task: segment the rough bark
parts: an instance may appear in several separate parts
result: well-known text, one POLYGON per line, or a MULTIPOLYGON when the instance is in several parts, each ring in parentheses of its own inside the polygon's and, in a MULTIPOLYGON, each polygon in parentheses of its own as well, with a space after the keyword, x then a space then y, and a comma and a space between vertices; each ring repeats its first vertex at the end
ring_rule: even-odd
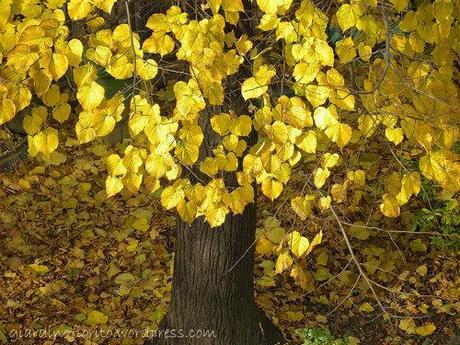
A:
POLYGON ((191 225, 178 221, 176 236, 176 250, 171 303, 169 311, 162 323, 157 337, 146 343, 158 345, 270 345, 283 343, 281 334, 272 323, 257 306, 254 299, 253 282, 254 253, 252 249, 245 253, 255 240, 256 212, 254 204, 250 204, 242 215, 228 215, 225 223, 218 228, 212 228, 200 218, 191 225), (210 337, 190 337, 191 333, 195 334, 207 331, 214 334, 210 337))

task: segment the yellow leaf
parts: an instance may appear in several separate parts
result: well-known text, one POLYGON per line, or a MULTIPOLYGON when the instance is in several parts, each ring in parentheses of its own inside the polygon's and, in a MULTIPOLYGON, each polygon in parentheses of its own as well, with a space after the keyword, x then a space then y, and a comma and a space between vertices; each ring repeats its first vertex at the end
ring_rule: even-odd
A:
POLYGON ((276 262, 275 269, 276 273, 280 273, 287 269, 288 269, 292 266, 293 262, 293 260, 289 253, 289 251, 285 251, 279 255, 276 262))
POLYGON ((205 217, 211 227, 217 227, 221 225, 225 222, 226 215, 227 215, 229 211, 226 207, 209 207, 206 211, 205 213, 205 217))
POLYGON ((248 136, 250 133, 252 129, 252 121, 250 117, 246 115, 242 115, 235 118, 237 119, 231 122, 230 130, 234 135, 239 136, 248 136))
POLYGON ((269 84, 271 79, 276 75, 276 72, 273 66, 271 66, 264 64, 259 67, 254 75, 255 81, 256 79, 257 84, 262 85, 267 85, 269 84))
POLYGON ((143 179, 143 175, 139 173, 129 172, 125 177, 123 180, 124 187, 126 187, 126 189, 132 193, 137 193, 141 185, 143 179))
POLYGON ((351 5, 347 4, 343 4, 339 9, 336 14, 337 19, 340 27, 343 31, 345 31, 350 28, 355 26, 362 14, 362 12, 359 6, 360 6, 359 2, 351 5))
POLYGON ((49 154, 56 150, 58 146, 59 141, 58 136, 58 131, 55 129, 50 127, 45 130, 36 134, 33 138, 33 144, 37 151, 45 154, 49 154))
POLYGON ((108 176, 106 180, 106 191, 107 197, 110 197, 115 195, 120 192, 123 188, 123 183, 121 178, 116 177, 112 176, 108 176))
POLYGON ((337 111, 335 106, 331 105, 331 106, 327 108, 323 107, 317 107, 314 112, 314 115, 313 115, 315 123, 318 128, 323 130, 327 128, 332 125, 336 125, 338 122, 337 117, 338 119, 338 116, 337 111))
POLYGON ((131 101, 131 112, 129 120, 129 128, 133 137, 137 135, 148 127, 161 123, 160 109, 158 104, 150 105, 146 99, 143 99, 139 96, 135 96, 131 101))
POLYGON ((5 28, 10 16, 10 9, 12 0, 4 0, 0 2, 0 26, 1 28, 5 28))
POLYGON ((366 61, 370 61, 369 60, 372 55, 372 48, 369 46, 365 45, 361 45, 359 48, 359 56, 360 56, 362 60, 366 61))
POLYGON ((408 11, 400 22, 399 24, 399 28, 404 31, 409 32, 416 30, 418 22, 417 21, 417 16, 415 12, 413 11, 408 11))
POLYGON ((306 86, 305 91, 305 95, 308 100, 314 108, 320 106, 325 103, 330 94, 330 90, 327 86, 317 85, 313 85, 311 84, 306 86))
POLYGON ((264 195, 265 195, 273 201, 274 200, 279 197, 283 189, 283 184, 280 182, 271 178, 266 178, 262 183, 262 191, 264 195))
POLYGON ((418 326, 416 329, 416 333, 421 336, 426 337, 432 334, 436 330, 436 326, 431 322, 427 322, 429 323, 426 323, 422 326, 418 326))
POLYGON ((123 176, 127 173, 127 169, 124 164, 122 158, 117 154, 111 154, 107 159, 107 165, 108 173, 113 176, 123 176))
POLYGON ((43 95, 49 88, 51 84, 52 80, 52 78, 50 74, 44 69, 42 69, 37 72, 33 72, 31 73, 33 77, 34 87, 35 92, 39 97, 43 95))
POLYGON ((240 54, 243 55, 247 53, 252 47, 253 45, 251 41, 249 40, 247 35, 245 34, 243 34, 235 44, 235 46, 240 54))
POLYGON ((365 178, 365 174, 363 170, 358 170, 356 171, 351 171, 347 173, 347 179, 351 181, 357 186, 363 187, 366 185, 365 178))
POLYGON ((247 100, 253 98, 257 98, 266 93, 268 89, 268 86, 258 84, 255 78, 256 77, 249 77, 251 78, 245 80, 242 85, 242 94, 245 100, 247 100))
POLYGON ((161 202, 162 206, 169 210, 170 209, 176 207, 179 202, 185 198, 185 194, 182 188, 180 187, 168 186, 170 187, 165 188, 161 194, 161 202))
POLYGON ((19 85, 10 85, 9 88, 9 96, 8 98, 14 102, 16 109, 17 113, 18 112, 24 109, 28 106, 29 106, 32 98, 32 94, 29 88, 19 85))
POLYGON ((28 267, 30 270, 37 274, 42 275, 43 275, 49 272, 49 271, 48 267, 44 265, 37 264, 33 263, 35 264, 29 264, 28 267))
POLYGON ((316 64, 301 62, 297 64, 296 64, 294 68, 293 74, 292 74, 297 82, 304 85, 308 84, 314 80, 317 76, 320 70, 320 66, 316 64))
POLYGON ((123 184, 126 190, 132 193, 137 193, 142 183, 143 179, 143 174, 130 171, 123 179, 123 184))
POLYGON ((46 107, 41 106, 41 107, 32 108, 32 114, 30 115, 25 116, 23 120, 23 127, 27 134, 32 135, 33 135, 39 132, 41 127, 46 120, 48 113, 46 107))
POLYGON ((113 76, 114 78, 122 80, 122 79, 126 79, 132 76, 134 69, 133 63, 130 63, 127 56, 123 54, 115 54, 111 59, 110 65, 106 69, 107 73, 113 76))
POLYGON ((66 50, 65 49, 65 54, 68 60, 69 65, 75 67, 79 65, 81 61, 82 57, 83 49, 83 45, 80 40, 76 39, 71 39, 68 43, 66 50))
POLYGON ((12 65, 19 71, 25 74, 28 70, 39 58, 39 53, 31 51, 31 47, 23 44, 18 44, 8 53, 6 66, 12 65))
POLYGON ((311 272, 310 271, 306 271, 301 267, 302 266, 295 264, 291 270, 290 275, 302 289, 303 289, 308 293, 313 292, 315 289, 314 278, 311 272))
POLYGON ((151 59, 144 61, 140 59, 138 59, 137 68, 137 72, 140 77, 144 80, 150 80, 154 78, 157 75, 158 71, 158 66, 155 60, 151 59))
POLYGON ((69 117, 71 112, 71 108, 69 104, 68 103, 64 103, 53 109, 52 114, 53 118, 59 122, 60 123, 62 123, 66 121, 69 117))
POLYGON ((98 46, 92 51, 88 50, 87 55, 88 57, 99 65, 103 67, 105 67, 109 65, 112 57, 112 52, 110 48, 105 46, 98 46))
POLYGON ((407 7, 409 0, 390 0, 390 1, 398 11, 402 11, 407 7))
POLYGON ((50 75, 54 78, 52 79, 57 80, 59 79, 64 75, 67 70, 68 66, 68 61, 67 57, 63 54, 59 53, 53 53, 48 68, 50 75))
POLYGON ((402 319, 399 323, 399 328, 409 334, 411 334, 415 333, 416 325, 414 319, 410 318, 405 318, 407 319, 402 319))
POLYGON ((330 102, 336 105, 340 108, 345 110, 350 111, 354 110, 355 104, 355 97, 351 94, 349 90, 343 89, 337 89, 336 92, 331 95, 330 96, 330 102))
POLYGON ((347 38, 341 40, 336 43, 336 52, 339 57, 342 64, 345 64, 351 61, 355 58, 357 54, 354 45, 354 43, 351 37, 347 37, 347 38))
POLYGON ((315 235, 313 239, 310 243, 308 248, 306 252, 305 251, 305 256, 309 254, 316 246, 322 243, 322 240, 323 234, 321 229, 320 232, 315 235))
POLYGON ((359 306, 359 309, 365 312, 370 312, 374 311, 374 308, 367 302, 363 303, 359 306))
POLYGON ((71 19, 74 20, 78 20, 86 18, 93 8, 90 1, 88 0, 70 0, 68 4, 67 5, 68 13, 71 19))
POLYGON ((380 209, 383 214, 388 217, 396 217, 400 215, 400 207, 398 202, 396 198, 392 195, 387 193, 383 195, 383 200, 384 200, 382 204, 380 204, 380 209))
POLYGON ((276 14, 274 13, 284 14, 289 8, 291 6, 292 0, 257 0, 257 4, 261 10, 265 13, 270 14, 276 14))
POLYGON ((446 179, 446 171, 443 167, 443 164, 446 159, 442 153, 434 152, 426 155, 422 157, 419 161, 419 166, 422 173, 427 177, 432 180, 440 182, 446 179))
POLYGON ((73 71, 74 80, 78 88, 86 84, 90 84, 96 77, 97 72, 95 67, 91 64, 87 64, 74 68, 73 71))
POLYGON ((331 197, 329 196, 325 197, 321 197, 318 202, 318 206, 322 211, 329 209, 331 202, 331 197))
POLYGON ((396 172, 393 172, 386 178, 384 186, 385 187, 385 191, 389 192, 391 195, 395 196, 400 192, 402 184, 401 183, 400 175, 396 172))
POLYGON ((301 257, 307 250, 309 246, 309 240, 305 237, 300 235, 300 233, 296 231, 294 231, 288 235, 287 242, 292 253, 297 257, 301 257))
POLYGON ((42 99, 46 106, 53 107, 60 103, 60 90, 58 85, 52 85, 45 93, 42 97, 42 99))
POLYGON ((304 197, 297 197, 291 200, 291 207, 302 220, 306 219, 311 213, 312 215, 312 203, 314 200, 314 196, 312 195, 307 195, 304 197))
POLYGON ((325 183, 327 179, 330 175, 330 171, 326 168, 324 168, 324 169, 320 167, 316 169, 314 173, 314 183, 317 188, 321 188, 325 183))
POLYGON ((272 254, 274 246, 275 245, 264 237, 266 236, 261 236, 258 240, 256 246, 256 252, 262 255, 269 256, 272 254))
POLYGON ((386 138, 390 141, 396 145, 398 145, 402 141, 404 137, 403 135, 403 131, 401 128, 397 128, 387 127, 385 131, 386 138))
POLYGON ((422 265, 418 267, 417 267, 416 271, 419 275, 423 277, 424 276, 427 274, 428 270, 426 264, 425 264, 423 265, 422 265))
POLYGON ((14 102, 9 99, 5 98, 4 99, 0 101, 0 125, 1 125, 13 119, 16 113, 16 108, 14 102))
POLYGON ((78 90, 77 94, 77 98, 83 109, 88 111, 97 108, 101 103, 104 98, 105 93, 105 89, 95 81, 92 81, 89 83, 81 86, 78 90))
POLYGON ((108 316, 101 312, 93 310, 94 311, 90 311, 87 316, 86 321, 88 325, 93 326, 102 324, 106 324, 108 320, 108 316))
POLYGON ((352 128, 347 124, 339 123, 335 123, 337 124, 331 125, 325 130, 326 137, 327 136, 333 142, 337 143, 337 145, 341 148, 342 148, 347 145, 350 140, 352 136, 352 128))
POLYGON ((197 209, 196 203, 192 201, 186 202, 185 200, 181 200, 178 204, 176 208, 181 219, 189 224, 191 224, 195 218, 196 217, 197 209))
POLYGON ((150 53, 159 53, 162 57, 172 52, 174 48, 175 44, 172 38, 164 32, 157 31, 152 34, 152 36, 145 40, 142 48, 145 52, 150 53))
POLYGON ((176 157, 183 162, 190 165, 195 163, 198 158, 200 146, 203 140, 204 136, 200 126, 196 125, 183 126, 179 131, 179 140, 177 142, 175 150, 176 157))
POLYGON ((110 14, 114 5, 117 0, 93 0, 95 6, 110 14))
POLYGON ((265 13, 262 17, 258 26, 256 27, 263 31, 269 31, 275 29, 280 21, 280 18, 275 14, 271 14, 265 13))
POLYGON ((211 119, 211 126, 213 130, 223 136, 227 135, 229 133, 231 125, 231 117, 230 115, 225 113, 220 113, 222 114, 214 115, 211 119))
POLYGON ((331 68, 334 64, 334 52, 333 50, 326 41, 318 39, 315 44, 315 52, 320 61, 322 66, 331 66, 331 68))
MULTIPOLYGON (((222 5, 223 9, 227 12, 239 12, 244 11, 243 3, 242 0, 222 0, 222 5)), ((230 24, 234 24, 236 23, 232 23, 230 24)))
POLYGON ((402 205, 406 203, 412 195, 417 195, 420 191, 421 187, 420 174, 417 172, 413 172, 404 175, 401 182, 401 190, 396 196, 399 204, 402 205))
POLYGON ((315 132, 311 130, 306 133, 303 133, 302 135, 298 137, 296 141, 296 145, 302 150, 308 153, 316 153, 317 143, 317 136, 315 132))

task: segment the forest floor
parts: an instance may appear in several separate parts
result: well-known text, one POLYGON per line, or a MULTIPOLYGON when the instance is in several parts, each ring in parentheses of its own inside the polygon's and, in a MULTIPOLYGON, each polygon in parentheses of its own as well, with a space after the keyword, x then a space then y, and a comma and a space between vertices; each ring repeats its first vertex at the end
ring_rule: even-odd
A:
MULTIPOLYGON (((18 330, 35 329, 54 331, 93 329, 97 327, 129 331, 156 327, 167 309, 171 283, 174 217, 161 208, 155 196, 139 195, 106 199, 104 190, 105 164, 97 158, 106 150, 101 144, 87 150, 73 148, 66 162, 54 162, 58 165, 37 166, 27 161, 14 173, 0 175, 0 343, 35 344, 65 344, 71 341, 76 344, 142 344, 142 339, 126 332, 124 340, 79 338, 78 333, 69 333, 66 338, 49 339, 49 334, 26 335, 20 340, 18 330)), ((303 291, 288 275, 272 275, 273 258, 258 256, 255 272, 257 301, 284 333, 290 344, 303 344, 295 330, 318 328, 328 329, 335 338, 347 337, 349 344, 446 344, 449 337, 458 332, 459 293, 458 258, 453 251, 445 252, 430 243, 430 237, 394 236, 389 240, 387 234, 374 233, 356 234, 356 250, 370 277, 375 281, 380 300, 389 313, 385 317, 362 278, 355 284, 357 274, 341 235, 331 218, 325 217, 320 223, 304 224, 313 234, 322 226, 324 234, 323 244, 309 256, 308 265, 314 278, 309 289, 303 291)), ((261 223, 265 215, 273 214, 274 206, 261 199, 259 215, 261 223)), ((288 229, 294 216, 281 208, 283 224, 288 229)))

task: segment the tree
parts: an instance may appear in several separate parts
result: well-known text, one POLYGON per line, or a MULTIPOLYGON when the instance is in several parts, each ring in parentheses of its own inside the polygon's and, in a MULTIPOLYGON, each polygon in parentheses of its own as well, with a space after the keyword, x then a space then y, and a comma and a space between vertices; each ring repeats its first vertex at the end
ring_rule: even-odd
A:
MULTIPOLYGON (((255 241, 257 196, 277 200, 300 162, 316 162, 302 189, 291 200, 292 208, 302 221, 314 212, 333 212, 362 276, 367 279, 355 257, 344 226, 334 208, 347 188, 361 189, 377 173, 385 174, 379 193, 381 213, 387 217, 399 217, 401 207, 422 190, 422 177, 440 184, 444 198, 454 198, 460 189, 460 165, 456 146, 459 140, 458 67, 455 61, 460 49, 458 21, 460 1, 422 1, 392 0, 385 2, 356 0, 344 3, 282 0, 232 1, 224 0, 164 2, 138 2, 147 16, 146 31, 132 3, 119 0, 118 7, 125 10, 126 23, 114 24, 111 15, 116 0, 4 0, 0 5, 1 58, 0 83, 0 125, 22 115, 30 156, 55 160, 60 141, 66 135, 62 123, 74 123, 78 145, 107 136, 119 123, 128 125, 130 137, 122 155, 113 152, 107 159, 106 196, 143 192, 159 194, 163 208, 178 212, 174 278, 170 310, 159 328, 215 330, 217 338, 158 337, 154 344, 274 344, 283 340, 279 331, 255 304, 253 290, 253 258, 255 241), (371 140, 387 147, 393 162, 386 171, 350 170, 344 176, 334 167, 367 149, 371 140), (419 162, 408 168, 402 161, 419 162), (328 188, 334 172, 334 184, 328 188)), ((260 251, 273 250, 272 242, 277 244, 276 272, 287 271, 304 288, 309 278, 302 266, 306 256, 321 242, 322 231, 311 239, 297 231, 287 234, 277 232, 258 236, 260 251)))

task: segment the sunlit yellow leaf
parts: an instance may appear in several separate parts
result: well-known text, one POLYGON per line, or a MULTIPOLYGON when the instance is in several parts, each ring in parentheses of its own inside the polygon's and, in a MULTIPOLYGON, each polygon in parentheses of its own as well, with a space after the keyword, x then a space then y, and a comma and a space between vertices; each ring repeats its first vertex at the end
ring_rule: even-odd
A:
POLYGON ((337 145, 341 148, 342 148, 348 144, 352 136, 352 129, 348 124, 338 123, 328 127, 325 131, 325 133, 329 138, 333 142, 337 143, 337 145))
POLYGON ((185 198, 185 196, 184 191, 180 188, 176 188, 172 186, 168 186, 170 187, 165 188, 161 194, 161 203, 166 209, 170 209, 176 207, 179 202, 185 198))
POLYGON ((277 259, 275 267, 276 273, 280 273, 287 269, 288 269, 292 266, 293 262, 293 260, 289 252, 290 251, 285 251, 279 255, 277 259))
POLYGON ((314 173, 314 183, 317 188, 321 188, 325 183, 327 179, 330 175, 330 171, 326 168, 324 168, 324 169, 320 167, 316 169, 314 173))
POLYGON ((157 53, 163 56, 168 54, 172 52, 174 48, 175 44, 173 40, 170 36, 163 32, 158 31, 153 33, 151 37, 145 40, 143 44, 143 50, 148 53, 157 53))
POLYGON ((287 238, 287 242, 291 251, 296 257, 300 257, 306 252, 308 248, 310 243, 308 239, 305 237, 300 235, 300 233, 296 231, 295 231, 291 233, 290 233, 287 238))
POLYGON ((91 11, 93 7, 92 6, 91 2, 88 0, 70 0, 67 6, 69 15, 73 20, 78 20, 86 18, 86 17, 91 11))
POLYGON ((245 100, 259 97, 268 91, 268 86, 264 85, 261 85, 257 83, 255 78, 251 76, 251 78, 245 80, 242 85, 242 94, 245 100))
POLYGON ((104 98, 105 92, 104 88, 96 82, 94 81, 84 85, 79 88, 77 94, 77 98, 84 110, 92 110, 99 106, 104 98))
POLYGON ((362 13, 359 6, 359 1, 351 5, 349 4, 343 4, 339 9, 336 14, 337 19, 341 29, 344 31, 356 25, 359 18, 361 17, 362 13))
POLYGON ((58 136, 58 131, 55 129, 50 127, 37 134, 33 137, 33 143, 37 150, 45 154, 49 154, 53 152, 58 146, 59 141, 58 136))
POLYGON ((387 127, 385 131, 386 138, 390 141, 397 145, 402 141, 404 137, 403 135, 403 131, 401 128, 397 128, 387 127))
POLYGON ((14 117, 16 112, 16 108, 14 102, 9 99, 5 98, 2 100, 0 100, 0 125, 9 121, 14 117))
POLYGON ((123 183, 121 178, 113 176, 108 176, 106 180, 106 189, 107 197, 110 197, 115 195, 120 192, 123 188, 123 183))
POLYGON ((266 178, 262 183, 262 191, 264 195, 265 195, 272 200, 274 200, 279 197, 283 189, 283 184, 280 182, 271 178, 266 178))
POLYGON ((59 122, 59 123, 63 123, 64 122, 69 118, 71 111, 71 107, 68 103, 64 103, 60 105, 53 109, 52 114, 53 118, 59 122))
POLYGON ((336 52, 339 57, 342 64, 345 64, 351 61, 355 58, 357 54, 355 48, 354 43, 351 37, 346 37, 348 38, 343 39, 336 43, 336 52))

